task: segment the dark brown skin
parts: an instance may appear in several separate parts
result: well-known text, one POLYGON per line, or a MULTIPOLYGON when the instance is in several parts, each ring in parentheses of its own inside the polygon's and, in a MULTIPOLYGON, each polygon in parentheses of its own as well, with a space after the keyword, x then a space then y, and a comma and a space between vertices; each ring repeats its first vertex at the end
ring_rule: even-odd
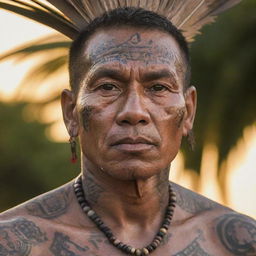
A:
MULTIPOLYGON (((184 63, 177 43, 171 36, 159 31, 148 31, 128 27, 95 32, 85 47, 80 63, 86 63, 78 95, 74 95, 70 90, 64 90, 62 94, 62 103, 64 120, 69 134, 73 136, 79 136, 82 153, 82 171, 85 194, 92 207, 110 228, 118 239, 135 247, 144 247, 152 241, 162 221, 168 198, 168 180, 170 164, 178 152, 182 138, 192 129, 196 106, 196 91, 193 86, 184 91, 184 63)), ((125 255, 110 244, 104 236, 85 215, 80 208, 72 188, 73 181, 62 187, 24 203, 0 215, 0 255, 9 256, 47 255, 62 256, 117 256, 125 255)), ((177 195, 177 204, 168 234, 161 245, 150 255, 169 256, 214 256, 237 255, 256 256, 256 226, 254 221, 248 217, 237 213, 178 185, 171 183, 177 195)))

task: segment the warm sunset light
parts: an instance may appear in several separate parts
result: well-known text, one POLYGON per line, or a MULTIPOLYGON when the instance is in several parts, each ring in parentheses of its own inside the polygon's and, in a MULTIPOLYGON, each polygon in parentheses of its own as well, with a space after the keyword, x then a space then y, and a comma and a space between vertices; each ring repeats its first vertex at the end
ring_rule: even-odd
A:
MULTIPOLYGON (((38 39, 39 37, 49 35, 53 33, 53 30, 24 18, 14 15, 0 9, 0 30, 3 36, 1 37, 0 50, 1 54, 10 50, 30 40, 38 39), (6 26, 3 24, 9 24, 6 26)), ((11 59, 11 60, 0 62, 0 68, 1 72, 0 81, 0 92, 1 100, 12 100, 15 95, 15 91, 29 68, 33 67, 35 61, 31 59, 17 63, 15 60, 11 59)))
POLYGON ((256 124, 246 128, 242 137, 230 153, 226 161, 222 165, 221 172, 218 176, 217 161, 217 148, 212 145, 207 145, 204 150, 203 158, 200 171, 201 175, 197 175, 195 171, 184 169, 184 160, 181 153, 178 154, 171 168, 170 179, 186 187, 202 194, 213 200, 226 205, 240 212, 256 218, 256 213, 255 209, 256 203, 256 190, 255 181, 256 177, 255 168, 256 146, 256 124), (220 186, 224 183, 223 187, 220 186))
MULTIPOLYGON (((184 167, 184 157, 180 152, 171 168, 170 179, 186 187, 203 194, 212 199, 250 216, 256 218, 256 173, 255 169, 256 161, 256 123, 245 128, 242 137, 233 148, 226 159, 221 165, 220 171, 218 168, 218 148, 214 145, 204 145, 201 166, 199 175, 193 170, 186 170, 184 167)), ((51 77, 50 81, 45 82, 38 88, 34 90, 19 91, 19 86, 27 73, 34 66, 38 59, 29 58, 18 62, 13 59, 9 59, 0 63, 0 101, 7 102, 13 102, 23 100, 34 102, 40 101, 49 96, 49 91, 59 92, 68 85, 68 81, 67 72, 61 71, 62 76, 51 77)), ((44 26, 1 10, 0 13, 0 30, 2 35, 0 46, 0 53, 3 53, 26 42, 54 33, 54 31, 44 26), (7 23, 8 26, 2 25, 7 23)), ((24 120, 29 121, 33 119, 40 122, 50 124, 46 130, 46 134, 49 139, 56 142, 67 142, 68 138, 66 130, 62 121, 62 116, 59 99, 56 100, 38 109, 31 105, 26 106, 23 115, 24 120)))

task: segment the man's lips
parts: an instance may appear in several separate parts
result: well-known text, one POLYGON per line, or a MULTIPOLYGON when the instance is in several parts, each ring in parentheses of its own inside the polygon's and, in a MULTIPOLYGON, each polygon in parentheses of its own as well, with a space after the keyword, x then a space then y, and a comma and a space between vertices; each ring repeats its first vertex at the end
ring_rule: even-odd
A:
POLYGON ((134 138, 130 137, 124 137, 126 138, 119 139, 112 143, 111 142, 111 146, 122 144, 146 144, 155 145, 157 144, 152 141, 148 139, 141 137, 134 138))
POLYGON ((127 137, 125 138, 119 139, 112 143, 111 142, 111 146, 117 149, 124 151, 134 152, 139 151, 143 151, 151 149, 152 147, 158 145, 152 141, 146 138, 140 137, 133 138, 131 137, 127 137))

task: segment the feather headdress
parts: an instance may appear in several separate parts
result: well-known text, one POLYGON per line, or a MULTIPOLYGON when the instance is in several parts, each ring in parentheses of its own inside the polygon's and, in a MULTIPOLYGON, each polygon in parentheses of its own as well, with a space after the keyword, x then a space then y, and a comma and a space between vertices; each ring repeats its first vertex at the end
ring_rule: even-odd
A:
POLYGON ((195 35, 198 34, 203 25, 213 22, 215 17, 220 13, 240 2, 242 0, 46 0, 0 0, 0 7, 7 10, 20 14, 53 28, 63 34, 72 39, 76 38, 80 31, 91 21, 105 12, 120 7, 140 7, 148 10, 153 11, 166 17, 179 29, 180 29, 188 42, 192 41, 195 35))

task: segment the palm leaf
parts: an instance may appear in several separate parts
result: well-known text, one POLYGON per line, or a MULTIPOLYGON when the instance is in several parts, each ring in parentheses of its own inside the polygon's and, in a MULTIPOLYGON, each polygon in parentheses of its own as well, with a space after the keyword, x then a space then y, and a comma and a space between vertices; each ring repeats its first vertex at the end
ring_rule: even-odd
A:
POLYGON ((28 46, 27 44, 21 47, 19 47, 8 52, 0 56, 0 61, 2 61, 6 59, 14 56, 14 57, 18 58, 19 61, 22 60, 27 57, 32 57, 32 55, 40 53, 45 54, 47 53, 44 51, 56 50, 65 49, 69 49, 71 42, 63 41, 59 41, 61 42, 44 43, 42 44, 38 44, 30 43, 28 46))
MULTIPOLYGON (((24 78, 16 92, 16 97, 21 99, 26 94, 27 90, 31 92, 31 90, 39 90, 43 86, 45 81, 50 81, 54 75, 55 79, 60 77, 64 74, 66 74, 67 68, 67 54, 61 55, 63 54, 56 54, 58 55, 50 58, 49 57, 44 61, 40 62, 35 66, 31 69, 29 71, 24 78)), ((40 104, 45 103, 49 103, 50 100, 51 102, 54 94, 58 98, 60 98, 61 90, 65 88, 69 87, 68 84, 58 84, 58 86, 50 88, 49 93, 48 92, 49 97, 38 103, 40 104)))
POLYGON ((51 12, 48 12, 44 9, 40 8, 39 9, 40 5, 38 5, 39 7, 28 4, 21 1, 10 0, 11 3, 5 3, 4 1, 0 1, 0 8, 2 8, 15 13, 26 17, 48 26, 54 29, 71 38, 75 38, 78 32, 71 22, 68 21, 63 18, 59 18, 59 16, 55 14, 55 11, 51 12))
POLYGON ((112 10, 119 7, 141 7, 156 12, 165 16, 177 27, 181 30, 188 41, 192 41, 194 36, 199 33, 199 30, 206 24, 213 22, 216 15, 240 2, 242 0, 183 0, 179 1, 175 0, 147 0, 94 0, 49 0, 47 1, 55 7, 53 7, 43 4, 43 2, 38 0, 23 1, 19 0, 9 0, 9 3, 5 3, 6 1, 2 0, 0 3, 0 7, 35 20, 51 27, 73 39, 96 17, 100 16, 104 12, 112 10), (59 10, 57 12, 55 8, 59 10))

